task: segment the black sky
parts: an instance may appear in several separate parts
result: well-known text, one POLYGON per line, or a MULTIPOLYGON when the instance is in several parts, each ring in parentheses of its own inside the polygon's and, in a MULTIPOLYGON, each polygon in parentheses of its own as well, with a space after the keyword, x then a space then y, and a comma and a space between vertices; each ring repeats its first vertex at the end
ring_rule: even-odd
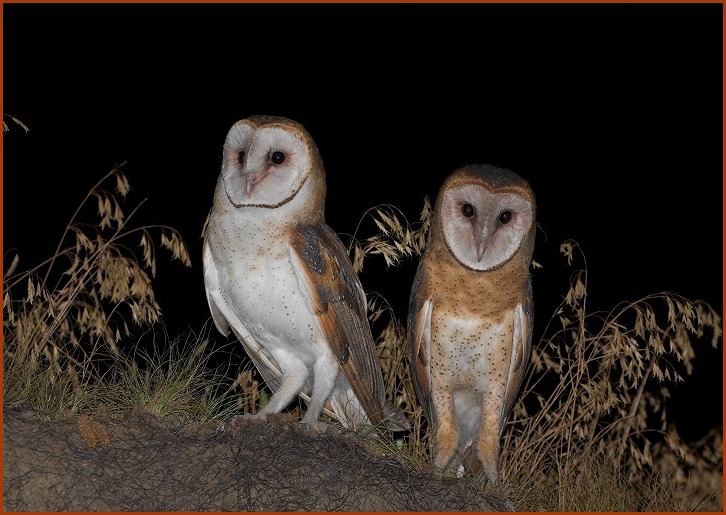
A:
MULTIPOLYGON (((535 339, 566 291, 569 272, 557 250, 565 239, 577 239, 585 253, 589 270, 590 308, 608 310, 619 302, 666 290, 709 302, 722 314, 723 256, 723 103, 723 4, 432 4, 216 4, 60 4, 3 4, 3 112, 18 118, 31 128, 28 134, 15 127, 3 140, 3 239, 5 262, 17 252, 27 267, 52 254, 65 225, 88 189, 115 165, 121 163, 135 191, 129 205, 147 197, 138 221, 173 226, 181 232, 191 252, 193 268, 163 262, 155 285, 169 332, 198 331, 209 318, 201 273, 201 229, 211 203, 225 134, 233 122, 252 114, 281 114, 303 123, 315 139, 325 163, 328 184, 327 223, 338 233, 352 233, 367 208, 390 202, 415 221, 425 195, 433 200, 444 177, 463 164, 488 163, 510 168, 529 180, 537 196, 539 230, 534 258, 545 267, 534 272, 535 339)), ((722 423, 722 350, 711 351, 703 340, 703 356, 674 408, 684 421, 707 409, 707 425, 722 423)), ((388 271, 375 256, 365 264, 364 288, 382 293, 403 319, 416 260, 388 271)))

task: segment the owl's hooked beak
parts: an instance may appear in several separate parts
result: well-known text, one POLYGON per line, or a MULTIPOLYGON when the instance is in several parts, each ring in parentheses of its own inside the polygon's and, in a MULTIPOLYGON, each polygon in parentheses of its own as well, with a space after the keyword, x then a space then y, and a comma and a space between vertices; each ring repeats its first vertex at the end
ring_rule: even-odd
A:
POLYGON ((247 196, 249 197, 257 186, 259 184, 263 181, 266 175, 266 172, 253 172, 246 175, 245 191, 247 196))
POLYGON ((477 257, 477 262, 481 262, 482 259, 487 247, 486 238, 478 237, 475 242, 475 245, 477 257))
POLYGON ((481 227, 479 223, 475 223, 474 226, 475 233, 474 240, 475 248, 478 262, 482 262, 481 261, 487 249, 489 237, 489 233, 486 227, 481 227))

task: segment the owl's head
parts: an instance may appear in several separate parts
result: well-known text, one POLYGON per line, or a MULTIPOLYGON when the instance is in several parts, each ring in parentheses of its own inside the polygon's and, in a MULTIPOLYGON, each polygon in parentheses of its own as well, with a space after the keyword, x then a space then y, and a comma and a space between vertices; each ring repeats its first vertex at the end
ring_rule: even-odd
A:
POLYGON ((226 196, 235 207, 277 208, 293 200, 304 187, 315 200, 322 198, 321 210, 325 194, 325 174, 321 157, 313 139, 304 127, 296 121, 281 117, 267 116, 251 116, 235 123, 228 132, 224 143, 221 176, 226 196))
POLYGON ((488 165, 468 165, 453 172, 444 182, 437 197, 435 221, 447 247, 456 260, 470 269, 481 271, 493 270, 503 265, 520 252, 528 265, 531 260, 534 243, 536 207, 534 194, 528 182, 512 171, 488 165))

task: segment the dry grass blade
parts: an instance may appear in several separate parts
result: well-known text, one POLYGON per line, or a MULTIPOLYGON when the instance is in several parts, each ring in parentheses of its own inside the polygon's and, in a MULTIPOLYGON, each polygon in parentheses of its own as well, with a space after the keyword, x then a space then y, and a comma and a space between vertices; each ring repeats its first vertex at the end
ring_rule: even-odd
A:
MULTIPOLYGON (((21 127, 26 133, 30 131, 30 130, 22 121, 15 117, 8 114, 4 114, 4 116, 10 118, 13 122, 21 127)), ((3 133, 7 133, 10 129, 9 125, 3 120, 3 133)))

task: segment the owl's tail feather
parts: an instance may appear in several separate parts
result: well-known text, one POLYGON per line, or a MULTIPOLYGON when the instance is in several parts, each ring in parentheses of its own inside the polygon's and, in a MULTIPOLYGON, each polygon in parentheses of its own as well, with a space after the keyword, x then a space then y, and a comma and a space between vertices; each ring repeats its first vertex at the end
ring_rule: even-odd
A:
MULTIPOLYGON (((359 429, 365 426, 371 426, 371 422, 366 415, 360 403, 351 390, 345 391, 335 390, 326 404, 325 413, 332 416, 341 422, 342 425, 347 428, 359 429)), ((394 406, 387 398, 383 403, 383 427, 391 432, 408 431, 410 428, 410 423, 402 411, 394 406)))

